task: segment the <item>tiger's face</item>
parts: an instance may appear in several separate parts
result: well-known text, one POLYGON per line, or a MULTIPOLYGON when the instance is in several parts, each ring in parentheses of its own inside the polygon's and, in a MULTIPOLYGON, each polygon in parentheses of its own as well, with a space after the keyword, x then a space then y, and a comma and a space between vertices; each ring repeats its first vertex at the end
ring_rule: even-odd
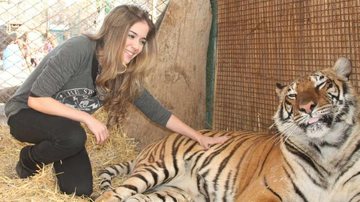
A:
POLYGON ((275 123, 279 131, 287 137, 296 136, 305 136, 309 138, 322 140, 328 138, 333 131, 336 131, 339 126, 350 125, 354 123, 356 104, 356 97, 348 81, 351 70, 351 64, 349 60, 345 58, 340 58, 335 64, 333 68, 325 69, 314 73, 306 77, 297 80, 286 86, 277 85, 277 92, 280 99, 280 103, 274 117, 275 123))

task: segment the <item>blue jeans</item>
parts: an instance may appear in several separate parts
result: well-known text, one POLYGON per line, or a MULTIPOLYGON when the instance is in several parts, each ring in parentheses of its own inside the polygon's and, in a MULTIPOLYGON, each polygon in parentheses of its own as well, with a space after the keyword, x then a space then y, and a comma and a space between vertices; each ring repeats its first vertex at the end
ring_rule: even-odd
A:
POLYGON ((10 127, 10 132, 13 137, 22 142, 33 143, 32 152, 32 156, 34 160, 45 164, 54 163, 54 167, 60 190, 68 194, 72 194, 89 196, 92 192, 93 188, 92 181, 93 181, 91 164, 85 147, 86 137, 86 133, 80 123, 66 118, 46 114, 30 109, 24 109, 9 118, 8 123, 10 127))

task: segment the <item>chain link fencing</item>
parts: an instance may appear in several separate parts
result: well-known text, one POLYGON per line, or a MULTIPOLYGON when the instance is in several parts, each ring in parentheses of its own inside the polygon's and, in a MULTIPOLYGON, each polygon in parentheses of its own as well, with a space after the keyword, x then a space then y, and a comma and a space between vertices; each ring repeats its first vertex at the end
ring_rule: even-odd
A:
POLYGON ((45 55, 60 43, 69 38, 87 32, 94 32, 100 27, 103 20, 107 13, 116 6, 126 4, 137 5, 148 11, 151 15, 154 23, 160 18, 167 5, 169 0, 0 0, 0 125, 6 124, 7 120, 4 111, 4 106, 7 101, 16 90, 26 79, 45 55))
POLYGON ((21 85, 45 55, 60 43, 69 38, 85 32, 94 32, 100 27, 103 19, 110 10, 116 6, 123 4, 128 4, 137 5, 148 11, 151 14, 154 24, 166 7, 169 0, 28 0, 24 1, 14 0, 0 0, 0 103, 5 103, 9 97, 16 90, 17 86, 21 85))

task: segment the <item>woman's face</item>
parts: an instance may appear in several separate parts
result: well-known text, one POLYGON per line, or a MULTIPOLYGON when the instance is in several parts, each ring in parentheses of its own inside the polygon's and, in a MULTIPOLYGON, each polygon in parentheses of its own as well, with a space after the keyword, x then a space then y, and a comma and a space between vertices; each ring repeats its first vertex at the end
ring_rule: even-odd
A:
POLYGON ((149 31, 149 27, 147 23, 144 21, 140 21, 131 26, 126 40, 125 47, 123 55, 123 61, 126 65, 142 51, 144 46, 146 43, 146 37, 149 31))

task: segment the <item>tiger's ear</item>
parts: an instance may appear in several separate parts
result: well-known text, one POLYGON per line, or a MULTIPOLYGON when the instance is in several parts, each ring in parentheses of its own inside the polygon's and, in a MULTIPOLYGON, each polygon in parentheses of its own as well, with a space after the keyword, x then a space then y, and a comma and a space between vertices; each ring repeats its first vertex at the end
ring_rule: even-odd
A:
POLYGON ((351 73, 352 67, 351 62, 348 58, 342 57, 340 57, 335 63, 333 67, 337 75, 341 76, 346 79, 349 80, 349 77, 351 73))
POLYGON ((276 95, 277 93, 278 97, 281 97, 281 93, 284 88, 286 85, 280 84, 281 83, 276 83, 276 90, 275 88, 276 92, 276 95))

